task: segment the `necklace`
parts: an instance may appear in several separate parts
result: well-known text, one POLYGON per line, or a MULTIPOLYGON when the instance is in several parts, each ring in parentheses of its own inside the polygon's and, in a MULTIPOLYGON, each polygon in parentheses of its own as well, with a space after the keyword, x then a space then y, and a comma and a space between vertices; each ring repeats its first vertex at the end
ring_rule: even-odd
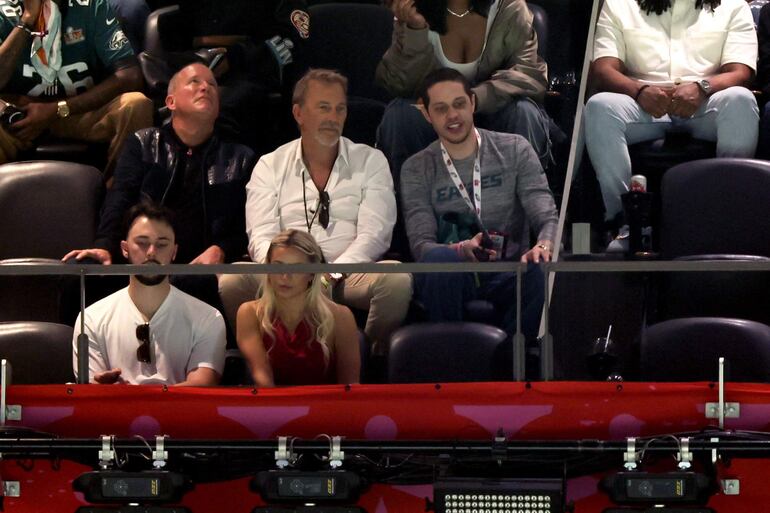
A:
POLYGON ((465 17, 467 15, 471 12, 471 8, 466 9, 463 13, 459 14, 455 12, 451 9, 448 7, 446 8, 447 12, 456 17, 461 18, 465 17))

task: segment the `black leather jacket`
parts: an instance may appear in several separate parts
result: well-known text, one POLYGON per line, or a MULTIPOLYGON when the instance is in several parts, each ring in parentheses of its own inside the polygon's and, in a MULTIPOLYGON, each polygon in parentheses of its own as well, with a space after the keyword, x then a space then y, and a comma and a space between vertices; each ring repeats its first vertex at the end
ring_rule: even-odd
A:
POLYGON ((190 149, 179 140, 170 125, 159 128, 149 128, 140 130, 127 139, 115 171, 113 184, 106 197, 102 208, 95 246, 109 250, 115 263, 123 261, 119 245, 125 236, 123 222, 126 212, 143 198, 163 205, 170 188, 185 177, 185 170, 181 169, 189 151, 199 152, 204 174, 201 193, 203 198, 202 215, 203 224, 199 229, 187 227, 184 231, 193 234, 190 240, 177 240, 179 247, 176 262, 187 263, 213 244, 221 247, 228 262, 239 259, 246 252, 245 215, 245 186, 256 163, 256 154, 246 146, 222 141, 215 135, 198 147, 190 149))

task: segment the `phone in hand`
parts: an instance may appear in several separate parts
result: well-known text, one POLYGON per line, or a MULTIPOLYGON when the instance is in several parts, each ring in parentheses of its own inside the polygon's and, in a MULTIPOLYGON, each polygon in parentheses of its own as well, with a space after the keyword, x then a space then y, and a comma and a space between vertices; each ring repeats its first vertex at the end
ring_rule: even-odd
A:
POLYGON ((481 262, 485 262, 489 261, 490 256, 487 250, 494 249, 494 243, 489 234, 486 230, 481 230, 482 236, 481 240, 480 247, 474 248, 473 253, 477 260, 481 262))

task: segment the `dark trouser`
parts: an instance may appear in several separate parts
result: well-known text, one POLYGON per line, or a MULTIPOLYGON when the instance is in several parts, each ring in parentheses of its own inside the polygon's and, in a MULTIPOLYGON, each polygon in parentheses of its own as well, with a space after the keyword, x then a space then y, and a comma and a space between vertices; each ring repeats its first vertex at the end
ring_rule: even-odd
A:
POLYGON ((759 137, 757 148, 756 158, 766 160, 770 160, 770 101, 764 105, 764 106, 760 120, 759 137))
MULTIPOLYGON (((414 105, 414 100, 397 98, 388 105, 377 133, 377 145, 388 159, 394 178, 397 182, 403 162, 411 156, 426 147, 438 137, 433 129, 414 105)), ((493 114, 476 114, 475 121, 478 126, 494 131, 519 134, 526 138, 533 146, 540 159, 542 165, 546 167, 550 159, 549 120, 543 109, 529 98, 518 98, 493 114)))
MULTIPOLYGON (((476 299, 486 300, 492 303, 502 319, 502 327, 510 336, 516 333, 516 274, 512 272, 500 273, 414 273, 415 292, 426 310, 430 322, 440 322, 463 321, 464 305, 469 301, 476 299)), ((530 264, 522 277, 522 333, 529 338, 535 338, 538 333, 544 298, 544 275, 538 266, 530 264)), ((428 252, 420 261, 429 263, 450 262, 462 262, 454 249, 446 247, 439 247, 428 252)))

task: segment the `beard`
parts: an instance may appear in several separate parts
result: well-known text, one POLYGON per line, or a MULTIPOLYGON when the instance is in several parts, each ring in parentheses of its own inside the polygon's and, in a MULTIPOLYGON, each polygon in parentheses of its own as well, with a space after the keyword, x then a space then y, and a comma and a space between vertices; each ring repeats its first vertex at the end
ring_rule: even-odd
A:
POLYGON ((146 286, 154 286, 158 285, 164 281, 168 277, 165 275, 135 275, 136 279, 142 284, 146 286))
POLYGON ((338 145, 341 135, 341 130, 339 126, 335 125, 321 125, 315 135, 316 141, 320 144, 327 147, 332 147, 338 145), (326 129, 334 129, 332 130, 324 130, 326 129))
MULTIPOLYGON (((158 285, 164 281, 168 277, 165 275, 135 275, 136 279, 142 284, 146 286, 154 286, 158 285)), ((149 264, 162 265, 157 260, 149 259, 141 264, 149 264)))

